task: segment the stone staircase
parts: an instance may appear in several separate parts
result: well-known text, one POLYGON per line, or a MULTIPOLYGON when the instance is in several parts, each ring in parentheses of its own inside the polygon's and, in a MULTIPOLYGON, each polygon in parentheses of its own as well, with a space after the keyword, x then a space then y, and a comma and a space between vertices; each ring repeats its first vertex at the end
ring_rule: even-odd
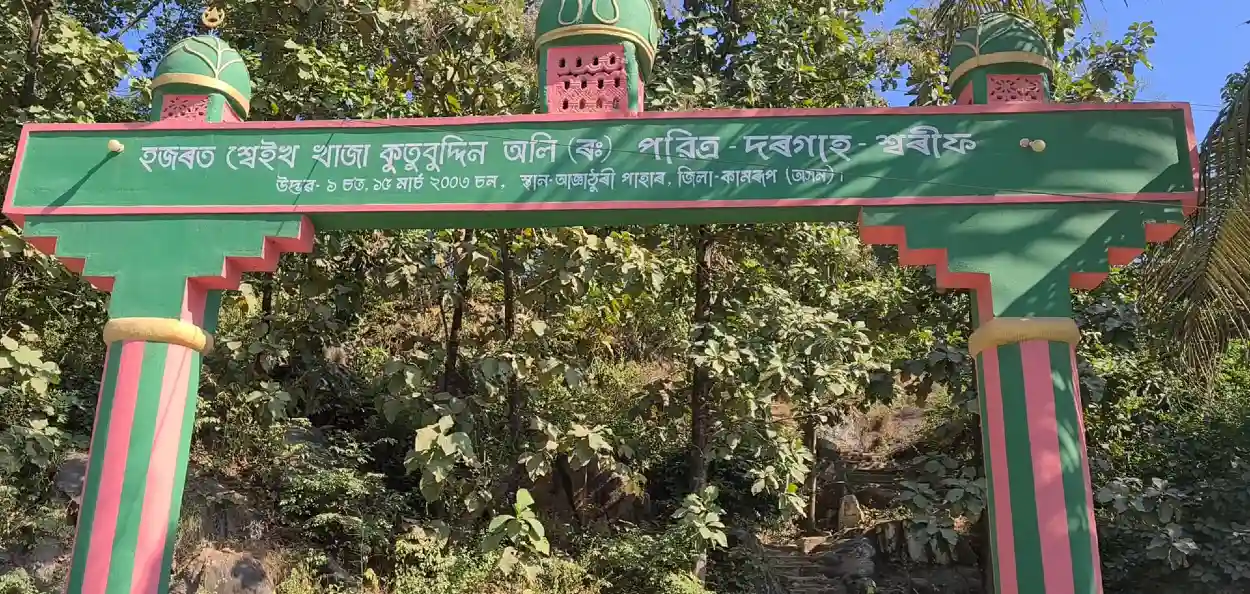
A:
POLYGON ((774 543, 764 546, 764 556, 772 571, 788 594, 847 594, 847 590, 840 579, 830 577, 825 574, 826 569, 819 556, 814 549, 825 542, 824 538, 817 539, 800 539, 795 542, 774 543))

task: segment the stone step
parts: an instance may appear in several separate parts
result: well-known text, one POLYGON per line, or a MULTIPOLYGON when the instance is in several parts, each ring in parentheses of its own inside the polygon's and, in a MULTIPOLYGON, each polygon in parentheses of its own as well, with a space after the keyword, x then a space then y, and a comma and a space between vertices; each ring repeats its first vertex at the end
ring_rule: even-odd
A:
POLYGON ((820 567, 824 564, 815 559, 764 557, 769 565, 775 568, 795 568, 820 567))
POLYGON ((788 566, 775 564, 771 564, 774 573, 779 575, 799 577, 824 577, 824 573, 821 566, 817 565, 804 565, 788 566))
POLYGON ((845 594, 845 587, 839 582, 822 576, 820 577, 784 577, 780 580, 789 594, 845 594))
POLYGON ((780 580, 791 587, 815 585, 820 585, 835 586, 840 584, 840 581, 824 576, 782 576, 780 580))

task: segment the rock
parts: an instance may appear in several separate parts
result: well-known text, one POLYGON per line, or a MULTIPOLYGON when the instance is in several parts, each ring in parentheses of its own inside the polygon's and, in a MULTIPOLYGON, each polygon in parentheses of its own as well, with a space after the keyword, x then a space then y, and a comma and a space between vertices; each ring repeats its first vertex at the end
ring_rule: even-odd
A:
POLYGON ((810 554, 815 549, 826 544, 829 540, 827 536, 813 536, 809 537, 803 537, 799 539, 799 547, 804 555, 810 554))
POLYGON ((870 578, 876 575, 876 565, 874 559, 877 550, 866 537, 858 537, 842 541, 834 545, 826 552, 819 556, 825 575, 838 578, 849 579, 866 577, 870 578))
POLYGON ((43 539, 31 550, 27 564, 31 575, 37 583, 48 585, 56 583, 66 572, 68 568, 68 552, 65 547, 60 541, 52 539, 43 539))
POLYGON ((851 577, 843 579, 848 594, 878 594, 879 591, 878 586, 873 578, 869 577, 851 577))
POLYGON ((865 431, 860 413, 846 415, 838 424, 832 426, 822 425, 817 428, 816 435, 816 447, 818 455, 821 459, 835 459, 847 452, 860 452, 869 449, 863 441, 863 435, 865 431))
POLYGON ((320 429, 311 427, 295 426, 290 426, 285 430, 283 439, 284 443, 289 446, 305 446, 317 448, 324 447, 329 443, 324 434, 320 429))
POLYGON ((86 453, 73 453, 68 456, 57 469, 54 478, 56 488, 77 504, 81 505, 81 500, 84 489, 89 457, 86 453))
POLYGON ((259 560, 250 553, 205 548, 189 566, 182 578, 185 585, 185 594, 274 594, 275 588, 267 572, 259 560))
POLYGON ((361 585, 362 581, 359 577, 354 576, 341 565, 338 561, 331 557, 327 557, 325 564, 321 567, 321 579, 323 584, 331 586, 342 587, 357 587, 361 585))
POLYGON ((908 594, 982 594, 981 576, 977 568, 955 566, 939 567, 931 566, 911 566, 905 579, 900 575, 899 585, 908 587, 908 594))
POLYGON ((908 537, 906 541, 908 553, 908 559, 914 563, 928 563, 932 561, 929 554, 929 550, 926 541, 913 537, 908 537))
POLYGON ((913 577, 909 581, 909 586, 913 594, 941 594, 927 579, 913 577))
POLYGON ((838 530, 845 530, 859 527, 863 524, 865 517, 863 510, 855 494, 846 494, 841 500, 839 508, 838 519, 838 530))

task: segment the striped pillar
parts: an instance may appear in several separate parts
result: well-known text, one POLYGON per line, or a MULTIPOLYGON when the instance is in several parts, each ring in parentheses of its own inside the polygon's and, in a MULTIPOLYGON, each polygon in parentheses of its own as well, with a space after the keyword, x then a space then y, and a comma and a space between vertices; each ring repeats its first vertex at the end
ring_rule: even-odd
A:
POLYGON ((1074 349, 1080 335, 1075 323, 1069 318, 996 318, 981 324, 969 339, 969 351, 976 357, 989 497, 988 505, 996 594, 1097 594, 1102 592, 1101 575, 1074 349))
POLYGON ((168 593, 176 531, 189 452, 199 380, 201 353, 211 348, 212 338, 201 328, 215 326, 219 292, 188 289, 183 296, 181 318, 113 318, 104 327, 107 355, 91 443, 82 510, 79 517, 67 592, 71 594, 163 594, 168 593))

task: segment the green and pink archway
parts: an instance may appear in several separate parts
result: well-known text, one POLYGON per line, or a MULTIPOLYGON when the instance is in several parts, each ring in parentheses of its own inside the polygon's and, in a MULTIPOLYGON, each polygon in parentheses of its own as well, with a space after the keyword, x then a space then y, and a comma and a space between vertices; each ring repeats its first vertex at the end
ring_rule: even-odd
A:
POLYGON ((865 241, 898 246, 900 264, 934 267, 940 288, 972 290, 975 302, 970 350, 976 357, 986 453, 996 593, 1088 594, 1102 591, 1074 351, 1080 334, 1072 318, 1070 290, 1095 288, 1112 267, 1132 261, 1147 243, 1166 241, 1197 202, 1196 143, 1188 105, 1177 103, 1060 105, 1049 103, 1051 57, 1038 31, 1017 17, 994 13, 961 35, 951 54, 953 107, 643 113, 645 83, 660 39, 649 0, 611 2, 544 1, 537 29, 542 115, 371 121, 247 122, 252 84, 237 52, 212 35, 184 39, 164 57, 153 81, 153 121, 133 124, 26 125, 2 211, 24 227, 25 239, 112 294, 104 337, 108 350, 68 591, 73 594, 166 594, 198 391, 201 354, 210 350, 221 291, 237 289, 242 272, 274 270, 281 252, 310 252, 315 230, 816 221, 859 221, 865 241))

